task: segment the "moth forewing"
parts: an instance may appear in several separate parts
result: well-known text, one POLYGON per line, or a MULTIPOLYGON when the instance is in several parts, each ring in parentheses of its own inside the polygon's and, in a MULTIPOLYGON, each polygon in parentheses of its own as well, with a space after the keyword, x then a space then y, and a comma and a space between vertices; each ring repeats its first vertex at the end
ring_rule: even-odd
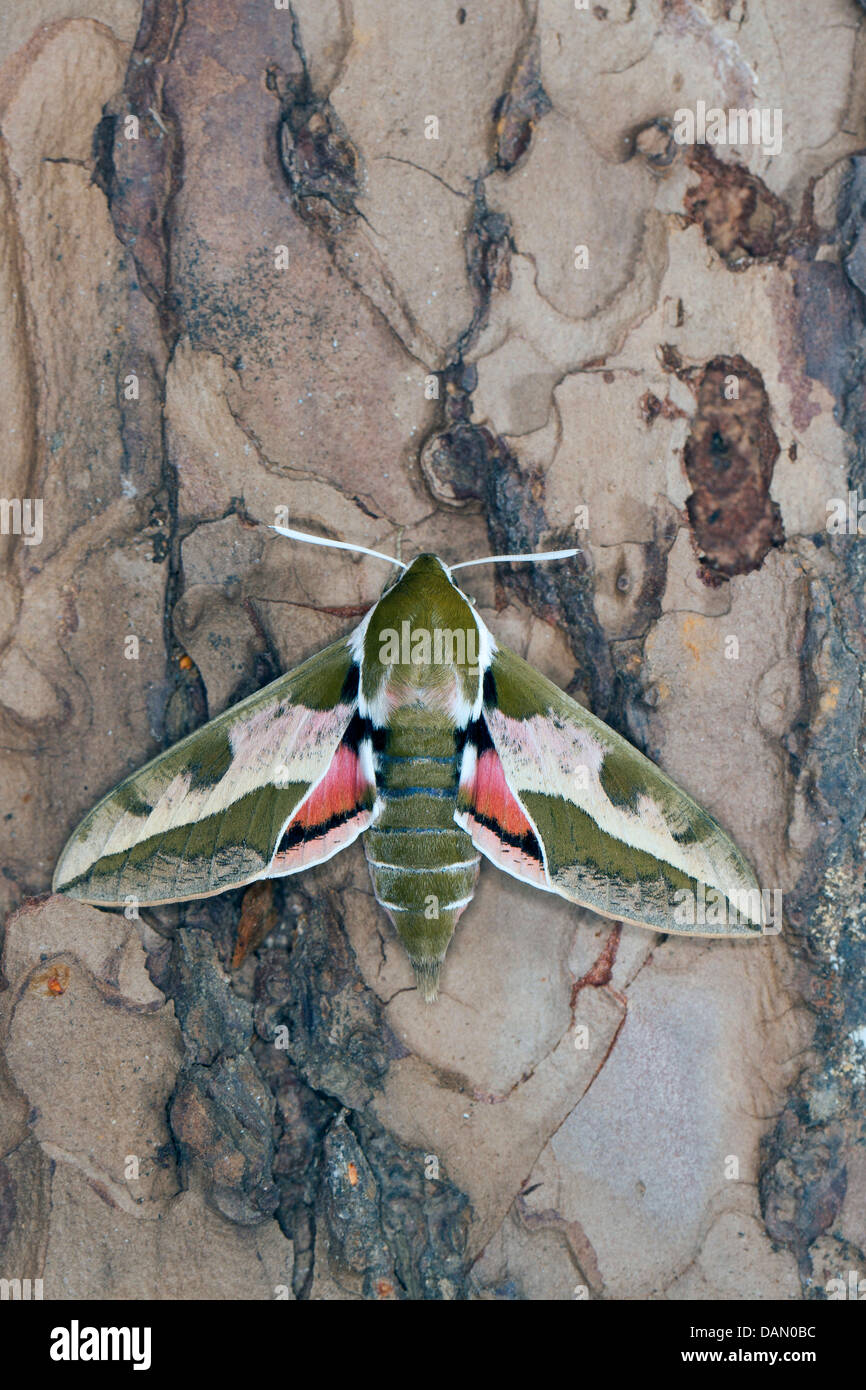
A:
POLYGON ((356 670, 347 641, 343 639, 208 723, 119 784, 83 820, 62 852, 54 877, 54 889, 102 906, 122 906, 132 896, 142 905, 185 900, 221 892, 267 874, 287 827, 311 788, 326 775, 357 711, 356 670))
MULTIPOLYGON (((491 747, 481 754, 479 766, 489 763, 488 782, 499 776, 503 821, 528 857, 527 881, 536 881, 540 867, 553 891, 604 914, 667 932, 708 935, 757 935, 765 921, 760 891, 751 868, 719 825, 647 758, 514 654, 500 647, 493 657, 485 694, 484 722, 491 747)), ((490 856, 489 835, 485 846, 481 829, 474 840, 490 856)))

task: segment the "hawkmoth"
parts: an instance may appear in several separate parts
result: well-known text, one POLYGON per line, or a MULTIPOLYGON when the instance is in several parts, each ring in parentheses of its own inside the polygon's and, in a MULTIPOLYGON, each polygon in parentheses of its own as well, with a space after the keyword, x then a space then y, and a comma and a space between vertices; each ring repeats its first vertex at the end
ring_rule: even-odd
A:
MULTIPOLYGON (((419 989, 427 1002, 436 998, 440 969, 458 920, 472 898, 482 856, 513 877, 611 917, 666 932, 757 937, 762 931, 761 894, 750 866, 716 821, 632 745, 494 638, 444 562, 432 554, 420 554, 392 582, 354 631, 222 714, 123 780, 86 816, 66 845, 55 872, 53 889, 99 906, 154 905, 210 896, 262 878, 292 874, 328 859, 363 835, 374 892, 408 951, 419 989), (682 911, 688 900, 714 902, 714 914, 682 911)), ((348 549, 364 549, 275 527, 284 535, 348 549)), ((562 558, 567 552, 499 560, 562 558)))

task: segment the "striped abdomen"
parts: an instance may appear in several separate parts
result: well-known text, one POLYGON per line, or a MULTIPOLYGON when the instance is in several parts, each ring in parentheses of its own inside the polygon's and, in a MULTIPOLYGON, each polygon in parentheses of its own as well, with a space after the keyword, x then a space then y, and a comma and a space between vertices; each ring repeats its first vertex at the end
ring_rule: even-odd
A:
POLYGON ((479 857, 468 834, 454 823, 460 760, 452 721, 438 720, 429 710, 402 709, 381 736, 382 744, 376 755, 376 784, 383 804, 375 824, 363 836, 376 898, 389 914, 408 951, 422 995, 429 1002, 435 999, 440 967, 459 916, 472 898, 478 873, 479 857))

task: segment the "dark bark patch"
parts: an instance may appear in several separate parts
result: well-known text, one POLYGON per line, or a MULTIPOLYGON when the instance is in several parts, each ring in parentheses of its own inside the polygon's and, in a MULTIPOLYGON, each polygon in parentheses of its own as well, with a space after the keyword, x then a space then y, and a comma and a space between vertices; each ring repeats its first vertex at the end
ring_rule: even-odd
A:
POLYGON ((687 162, 700 176, 699 183, 685 195, 685 210, 690 220, 699 223, 707 242, 718 254, 730 270, 743 270, 752 263, 784 254, 791 232, 791 221, 786 206, 766 188, 762 181, 740 165, 720 161, 707 146, 697 145, 690 148, 686 156, 687 162))
POLYGON ((496 167, 508 172, 515 166, 529 147, 535 125, 551 108, 551 103, 542 85, 537 41, 533 40, 515 69, 509 89, 500 99, 494 112, 496 119, 496 167))
POLYGON ((779 443, 769 420, 770 404, 760 373, 740 356, 711 359, 697 385, 697 410, 685 448, 684 463, 693 490, 686 505, 703 567, 711 577, 729 577, 758 569, 770 549, 785 542, 780 510, 769 494, 775 461, 779 453, 779 443))

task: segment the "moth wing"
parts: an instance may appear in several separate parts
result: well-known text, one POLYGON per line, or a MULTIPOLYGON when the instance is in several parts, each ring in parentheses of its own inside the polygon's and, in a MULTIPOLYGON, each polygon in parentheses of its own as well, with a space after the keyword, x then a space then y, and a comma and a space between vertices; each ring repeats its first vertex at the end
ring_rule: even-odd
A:
POLYGON ((751 867, 715 820, 640 752, 511 651, 497 647, 485 683, 480 742, 463 768, 456 818, 481 852, 508 872, 608 916, 671 933, 735 936, 760 935, 764 919, 760 889, 751 867))
POLYGON ((122 781, 85 817, 68 842, 55 869, 53 890, 103 906, 120 906, 132 898, 144 906, 212 895, 261 877, 287 873, 329 857, 362 832, 372 817, 376 794, 372 762, 358 736, 357 671, 347 641, 342 639, 208 723, 122 781))

